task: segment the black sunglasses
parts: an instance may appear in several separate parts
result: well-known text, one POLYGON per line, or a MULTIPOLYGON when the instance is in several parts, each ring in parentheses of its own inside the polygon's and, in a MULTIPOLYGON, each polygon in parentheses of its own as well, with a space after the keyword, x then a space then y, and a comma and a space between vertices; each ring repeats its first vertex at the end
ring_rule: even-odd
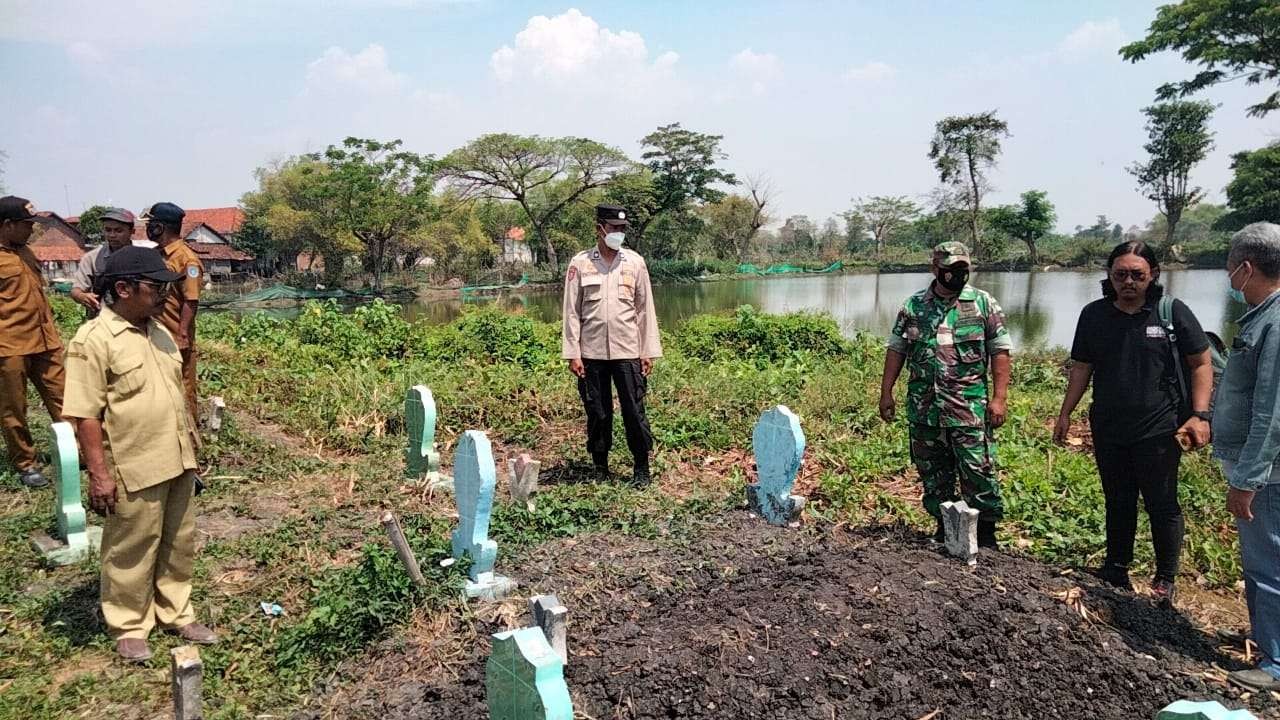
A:
POLYGON ((1139 270, 1125 270, 1121 269, 1112 271, 1111 275, 1114 280, 1123 281, 1127 278, 1137 282, 1141 282, 1147 279, 1148 275, 1144 272, 1139 270))

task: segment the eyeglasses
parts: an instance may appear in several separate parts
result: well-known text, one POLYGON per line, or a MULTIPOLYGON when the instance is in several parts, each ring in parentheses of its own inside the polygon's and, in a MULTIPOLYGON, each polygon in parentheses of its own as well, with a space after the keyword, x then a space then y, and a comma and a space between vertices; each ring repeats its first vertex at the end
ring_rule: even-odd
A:
POLYGON ((157 294, 164 295, 168 294, 173 289, 173 283, 169 282, 160 282, 145 280, 139 280, 136 282, 140 285, 149 285, 157 294))
POLYGON ((1110 272, 1112 277, 1115 281, 1123 282, 1126 278, 1138 283, 1146 280, 1148 276, 1144 271, 1138 270, 1125 270, 1121 269, 1110 272))

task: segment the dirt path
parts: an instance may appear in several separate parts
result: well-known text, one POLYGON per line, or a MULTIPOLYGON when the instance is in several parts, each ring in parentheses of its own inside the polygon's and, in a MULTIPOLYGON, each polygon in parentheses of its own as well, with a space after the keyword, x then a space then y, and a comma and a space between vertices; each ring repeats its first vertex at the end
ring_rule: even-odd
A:
MULTIPOLYGON (((974 571, 945 557, 912 534, 884 530, 846 535, 836 530, 779 530, 736 512, 695 541, 672 548, 610 536, 587 536, 538 548, 509 566, 529 591, 555 591, 570 608, 568 683, 579 718, 923 718, 936 718, 1149 717, 1166 703, 1183 698, 1213 698, 1238 708, 1242 700, 1214 668, 1241 666, 1182 616, 1031 561, 985 551, 974 571)), ((386 720, 446 717, 486 717, 484 674, 488 634, 522 623, 521 598, 485 609, 445 631, 474 637, 469 647, 442 652, 440 635, 399 638, 351 664, 301 718, 364 717, 386 720)), ((1280 698, 1255 696, 1243 702, 1261 717, 1280 717, 1280 698)), ((433 622, 422 622, 424 632, 446 630, 433 622)))

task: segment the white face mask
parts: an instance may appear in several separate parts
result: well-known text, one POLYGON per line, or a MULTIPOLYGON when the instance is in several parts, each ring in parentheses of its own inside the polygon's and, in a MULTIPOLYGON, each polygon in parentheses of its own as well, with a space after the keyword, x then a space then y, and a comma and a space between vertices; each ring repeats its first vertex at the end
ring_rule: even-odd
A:
POLYGON ((620 250, 625 239, 625 233, 621 232, 611 232, 606 234, 604 240, 607 247, 615 251, 620 250))

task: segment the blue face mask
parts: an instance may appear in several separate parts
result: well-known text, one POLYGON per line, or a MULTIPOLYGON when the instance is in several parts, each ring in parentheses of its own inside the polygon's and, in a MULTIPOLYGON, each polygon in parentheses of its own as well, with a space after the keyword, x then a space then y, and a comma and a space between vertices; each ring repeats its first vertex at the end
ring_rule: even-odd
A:
MULTIPOLYGON (((1242 263, 1228 276, 1228 286, 1227 295, 1233 300, 1241 304, 1247 304, 1243 289, 1244 285, 1239 290, 1233 286, 1232 281, 1235 275, 1243 266, 1242 263)), ((1245 284, 1247 287, 1247 280, 1245 284)))

